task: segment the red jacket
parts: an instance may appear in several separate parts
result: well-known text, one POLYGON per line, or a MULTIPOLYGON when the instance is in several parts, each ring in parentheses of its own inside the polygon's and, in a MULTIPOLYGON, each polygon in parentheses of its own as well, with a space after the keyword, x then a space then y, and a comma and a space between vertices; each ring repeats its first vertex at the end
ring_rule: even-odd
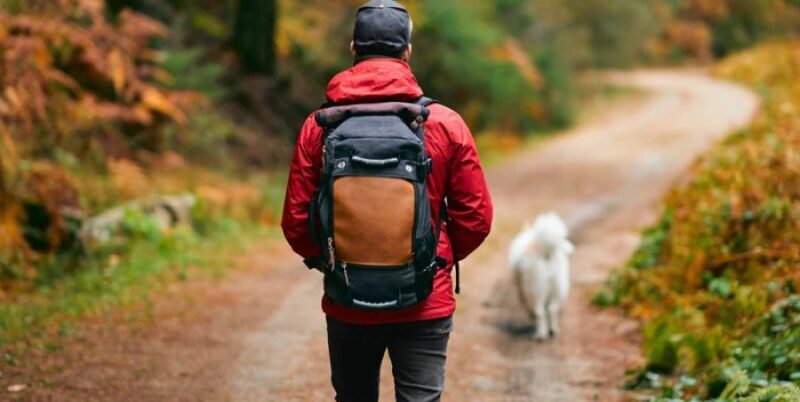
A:
MULTIPOLYGON (((451 278, 452 264, 451 241, 455 242, 459 260, 468 256, 481 244, 489 233, 493 215, 492 203, 471 132, 457 113, 439 104, 429 106, 431 114, 425 126, 425 149, 433 161, 433 171, 428 180, 429 196, 432 208, 432 221, 437 223, 442 197, 447 197, 451 221, 448 230, 443 231, 438 247, 438 255, 448 259, 448 269, 437 272, 433 292, 427 300, 410 309, 391 311, 371 311, 348 308, 335 304, 324 296, 322 304, 324 312, 333 319, 356 324, 377 324, 419 321, 446 317, 453 314, 455 307, 451 278)), ((305 258, 321 256, 321 251, 312 240, 307 223, 309 202, 320 181, 322 154, 322 131, 312 114, 306 121, 298 138, 289 177, 282 221, 282 227, 286 238, 296 253, 305 258)), ((327 97, 330 102, 341 104, 383 101, 414 101, 424 95, 408 64, 398 59, 378 58, 363 61, 334 77, 327 87, 327 97)))

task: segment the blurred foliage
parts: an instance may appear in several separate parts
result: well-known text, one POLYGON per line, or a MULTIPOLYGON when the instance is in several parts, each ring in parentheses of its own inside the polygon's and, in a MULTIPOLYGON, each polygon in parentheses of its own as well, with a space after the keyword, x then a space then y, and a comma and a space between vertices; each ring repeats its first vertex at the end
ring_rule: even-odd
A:
POLYGON ((176 281, 222 276, 229 267, 235 266, 241 255, 248 252, 251 245, 279 236, 277 232, 226 218, 219 218, 199 212, 194 214, 200 225, 209 231, 199 231, 195 228, 182 226, 167 234, 160 231, 150 217, 132 211, 126 214, 124 225, 130 240, 122 244, 100 248, 83 257, 81 271, 65 274, 62 269, 63 258, 55 258, 40 265, 39 287, 36 292, 24 292, 5 296, 0 304, 0 347, 20 341, 35 347, 41 342, 55 340, 69 334, 75 320, 88 316, 100 316, 110 310, 118 311, 118 307, 129 307, 124 312, 127 319, 147 319, 152 312, 152 302, 176 281))
POLYGON ((800 3, 796 0, 650 0, 664 28, 659 38, 652 45, 653 56, 657 60, 672 60, 689 59, 708 61, 751 46, 762 40, 783 36, 796 37, 800 32, 800 3))
MULTIPOLYGON (((541 1, 507 0, 488 2, 473 0, 443 0, 434 2, 410 0, 403 3, 409 8, 415 23, 413 67, 419 81, 428 94, 462 113, 467 122, 476 132, 491 131, 502 135, 526 133, 562 127, 572 122, 575 115, 575 76, 578 70, 595 66, 627 66, 642 58, 649 40, 657 34, 658 25, 654 14, 644 3, 621 0, 573 3, 562 0, 545 0, 541 1)), ((317 95, 308 104, 318 103, 323 95, 320 90, 331 76, 352 63, 347 47, 352 34, 353 10, 363 1, 355 0, 305 2, 281 1, 277 48, 287 81, 299 86, 302 92, 317 95)))
POLYGON ((27 266, 34 252, 54 252, 69 246, 73 239, 74 221, 84 213, 78 184, 65 165, 78 163, 77 153, 87 149, 95 149, 98 155, 118 155, 130 152, 129 143, 138 142, 144 147, 154 147, 157 137, 141 134, 156 133, 166 124, 185 124, 188 112, 203 101, 202 96, 193 92, 164 89, 156 83, 158 76, 165 75, 148 43, 167 34, 166 27, 143 15, 128 11, 123 12, 113 25, 105 19, 102 2, 62 0, 17 3, 15 15, 0 10, 0 89, 0 141, 2 149, 0 156, 0 215, 5 220, 2 224, 9 234, 0 245, 0 277, 33 275, 31 267, 27 266))
POLYGON ((800 87, 796 78, 800 72, 800 42, 766 44, 726 59, 715 68, 718 76, 748 84, 762 93, 764 101, 763 110, 751 128, 732 135, 694 166, 690 182, 675 189, 666 199, 667 209, 661 223, 646 231, 641 245, 626 269, 616 273, 594 299, 600 304, 618 304, 645 322, 645 352, 649 362, 645 372, 689 375, 699 378, 702 384, 681 392, 682 397, 717 398, 731 383, 731 373, 746 372, 748 383, 724 401, 794 400, 756 396, 788 391, 797 396, 797 388, 780 385, 786 382, 800 383, 800 320, 798 298, 800 291, 800 167, 800 87), (766 391, 770 385, 784 386, 777 390, 766 391))
POLYGON ((38 0, 21 2, 5 1, 0 9, 0 238, 0 301, 8 291, 31 290, 87 265, 87 251, 76 237, 85 219, 115 205, 160 194, 194 191, 212 218, 275 224, 275 199, 267 201, 258 193, 262 180, 256 177, 244 182, 236 178, 240 166, 231 162, 233 145, 241 140, 243 131, 208 102, 225 98, 229 90, 222 84, 225 66, 205 61, 207 51, 190 45, 170 48, 174 35, 160 22, 139 12, 123 9, 112 19, 101 0, 38 0), (215 191, 225 197, 212 197, 215 191))

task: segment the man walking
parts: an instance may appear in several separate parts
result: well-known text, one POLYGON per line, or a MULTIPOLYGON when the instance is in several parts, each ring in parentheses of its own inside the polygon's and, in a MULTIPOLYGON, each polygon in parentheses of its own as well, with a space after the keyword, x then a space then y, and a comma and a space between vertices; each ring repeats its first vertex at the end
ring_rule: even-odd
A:
POLYGON ((306 264, 325 273, 325 294, 321 305, 326 314, 332 381, 338 402, 378 402, 381 363, 387 349, 391 360, 397 401, 412 402, 440 401, 443 390, 447 347, 455 305, 451 275, 455 263, 471 254, 489 234, 492 218, 492 204, 471 132, 457 113, 424 97, 408 64, 412 54, 411 35, 414 27, 407 10, 394 0, 373 0, 358 9, 351 50, 356 63, 333 78, 327 89, 328 105, 308 118, 299 135, 290 172, 282 223, 283 231, 292 248, 305 259, 306 264))

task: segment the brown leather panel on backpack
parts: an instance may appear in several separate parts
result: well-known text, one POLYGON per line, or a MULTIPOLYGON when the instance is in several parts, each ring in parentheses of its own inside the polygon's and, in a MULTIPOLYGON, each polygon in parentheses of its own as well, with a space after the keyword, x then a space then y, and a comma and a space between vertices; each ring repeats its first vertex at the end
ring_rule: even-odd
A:
POLYGON ((334 238, 337 258, 348 263, 363 265, 382 266, 395 266, 407 264, 413 260, 411 235, 413 231, 415 208, 414 186, 409 182, 402 179, 379 177, 363 177, 351 176, 337 179, 334 184, 333 208, 334 220, 334 238))

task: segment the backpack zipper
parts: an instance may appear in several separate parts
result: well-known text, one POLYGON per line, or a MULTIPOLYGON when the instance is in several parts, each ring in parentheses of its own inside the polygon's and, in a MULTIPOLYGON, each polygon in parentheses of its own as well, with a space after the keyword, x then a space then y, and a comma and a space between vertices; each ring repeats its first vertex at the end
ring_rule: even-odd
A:
POLYGON ((335 252, 333 244, 333 239, 334 238, 330 237, 327 240, 328 249, 329 255, 329 264, 331 271, 335 271, 335 252))
POLYGON ((321 170, 321 174, 324 175, 326 163, 327 163, 327 148, 325 144, 323 144, 322 149, 322 157, 321 170))
POLYGON ((342 262, 342 266, 344 275, 345 282, 348 287, 350 286, 349 278, 347 268, 347 264, 346 262, 342 262))

